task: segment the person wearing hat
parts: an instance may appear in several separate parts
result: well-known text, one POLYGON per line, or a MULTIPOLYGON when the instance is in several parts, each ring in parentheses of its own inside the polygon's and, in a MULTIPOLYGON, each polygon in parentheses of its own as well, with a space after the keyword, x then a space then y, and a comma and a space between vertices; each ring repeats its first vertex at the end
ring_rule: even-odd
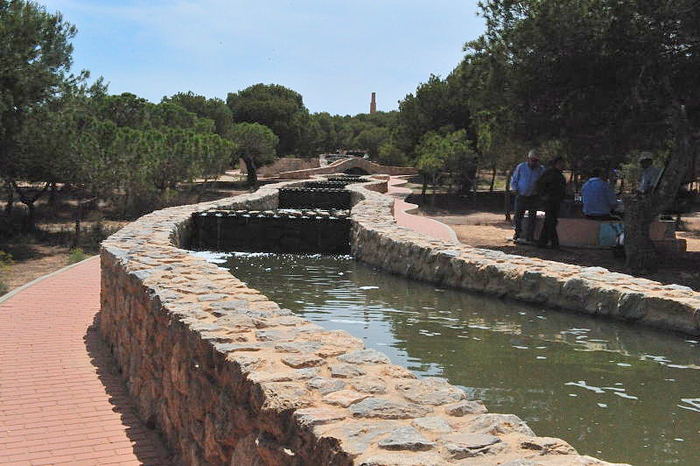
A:
POLYGON ((518 242, 522 241, 522 223, 525 211, 528 211, 529 221, 526 239, 529 242, 534 242, 534 235, 536 220, 536 216, 539 202, 536 190, 538 180, 544 171, 544 169, 539 162, 539 155, 535 150, 531 150, 528 154, 528 160, 519 164, 514 171, 510 183, 510 189, 516 192, 515 207, 515 219, 514 217, 515 228, 514 241, 518 242))
POLYGON ((653 166, 653 160, 651 152, 644 152, 639 155, 639 162, 643 170, 642 174, 639 181, 638 190, 637 188, 638 193, 643 195, 649 193, 654 189, 659 177, 660 171, 657 167, 653 166))

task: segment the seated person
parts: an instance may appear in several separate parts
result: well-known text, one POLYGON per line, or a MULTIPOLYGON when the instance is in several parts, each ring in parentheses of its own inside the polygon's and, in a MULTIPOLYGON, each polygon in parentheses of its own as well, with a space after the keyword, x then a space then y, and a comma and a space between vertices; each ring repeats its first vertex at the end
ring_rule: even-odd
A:
POLYGON ((643 171, 639 181, 638 190, 638 194, 643 195, 650 194, 654 189, 659 179, 661 171, 653 165, 653 160, 651 152, 642 152, 639 157, 639 162, 643 171))
POLYGON ((596 168, 592 173, 592 177, 587 180, 582 187, 581 192, 583 207, 583 213, 588 218, 599 220, 603 220, 618 219, 612 215, 617 206, 617 201, 616 196, 612 188, 606 181, 601 178, 602 170, 596 168))

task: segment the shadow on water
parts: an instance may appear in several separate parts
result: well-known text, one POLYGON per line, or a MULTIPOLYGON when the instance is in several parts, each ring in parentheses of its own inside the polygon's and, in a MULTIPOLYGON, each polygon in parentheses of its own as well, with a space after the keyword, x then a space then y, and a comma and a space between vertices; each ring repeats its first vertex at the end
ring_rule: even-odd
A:
POLYGON ((174 459, 165 446, 158 433, 139 418, 134 400, 130 396, 111 353, 99 332, 99 312, 83 338, 92 365, 97 369, 96 373, 106 392, 110 396, 109 401, 113 406, 113 411, 119 413, 121 422, 125 429, 126 434, 133 444, 133 453, 141 464, 148 466, 165 466, 174 464, 174 459))
POLYGON ((325 328, 346 330, 418 374, 444 377, 465 389, 470 396, 483 399, 492 412, 515 413, 527 421, 539 435, 563 437, 582 453, 636 465, 695 464, 700 455, 700 342, 682 336, 576 314, 572 314, 434 286, 393 276, 360 263, 347 256, 304 256, 263 254, 203 255, 229 268, 234 275, 275 301, 325 328))

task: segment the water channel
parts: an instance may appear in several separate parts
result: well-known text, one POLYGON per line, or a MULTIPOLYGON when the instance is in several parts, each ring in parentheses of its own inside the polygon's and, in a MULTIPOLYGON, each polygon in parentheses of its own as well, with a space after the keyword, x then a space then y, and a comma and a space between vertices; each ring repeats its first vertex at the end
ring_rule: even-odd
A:
POLYGON ((538 435, 560 437, 572 444, 579 452, 612 461, 644 465, 680 464, 693 465, 700 463, 700 340, 610 321, 452 290, 396 277, 363 264, 348 256, 336 256, 242 253, 196 253, 221 266, 284 307, 327 329, 343 329, 364 340, 367 346, 385 352, 393 361, 423 376, 440 376, 465 389, 471 397, 484 400, 490 411, 516 414, 528 422, 538 435))

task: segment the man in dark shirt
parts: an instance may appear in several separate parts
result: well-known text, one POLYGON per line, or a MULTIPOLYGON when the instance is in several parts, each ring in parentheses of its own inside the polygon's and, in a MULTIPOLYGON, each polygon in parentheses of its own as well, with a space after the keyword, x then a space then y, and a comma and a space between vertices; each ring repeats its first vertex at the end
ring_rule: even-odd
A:
POLYGON ((559 242, 556 227, 557 227, 560 205, 565 196, 566 184, 565 179, 562 173, 564 162, 563 157, 556 157, 551 161, 550 165, 544 172, 537 182, 537 192, 542 203, 545 213, 544 225, 541 232, 537 246, 544 247, 551 243, 552 248, 559 248, 559 242))

